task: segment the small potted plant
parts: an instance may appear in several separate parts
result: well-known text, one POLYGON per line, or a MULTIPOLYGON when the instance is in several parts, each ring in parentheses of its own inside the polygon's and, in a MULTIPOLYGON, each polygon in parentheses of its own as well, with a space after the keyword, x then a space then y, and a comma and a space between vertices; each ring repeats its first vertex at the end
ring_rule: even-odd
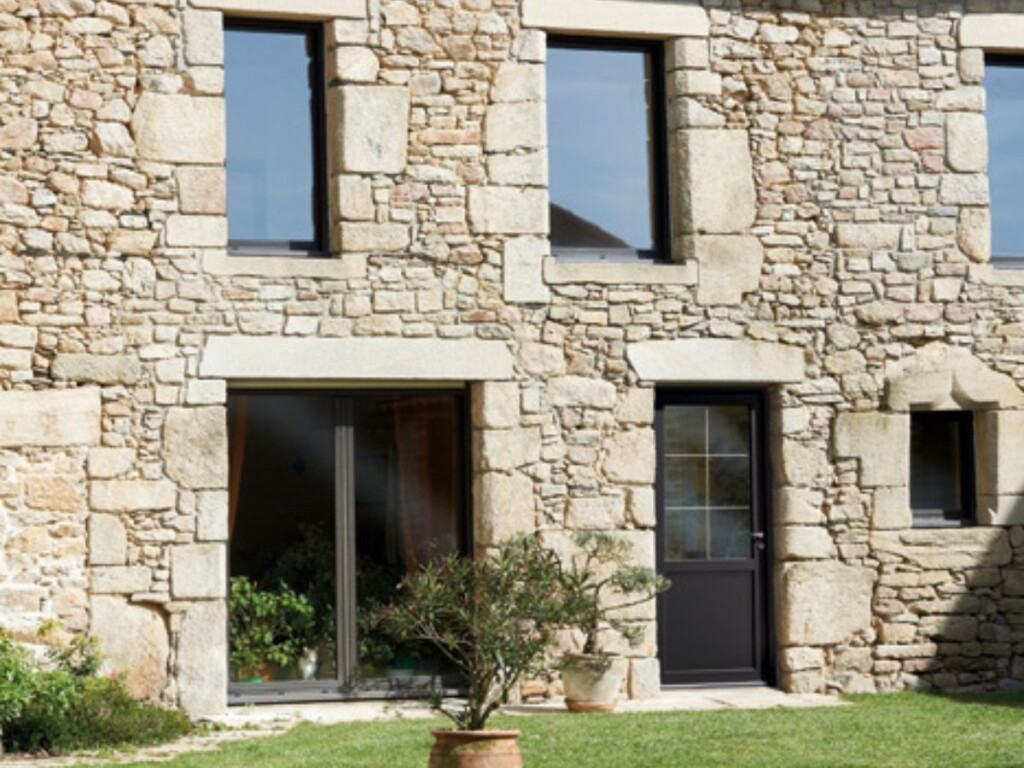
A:
POLYGON ((230 579, 230 665, 233 679, 240 682, 262 682, 279 677, 282 668, 297 665, 306 653, 314 621, 314 609, 308 598, 283 584, 271 589, 263 589, 246 577, 238 576, 230 579))
POLYGON ((621 617, 623 610, 649 602, 671 585, 651 568, 625 564, 632 552, 629 542, 605 532, 583 531, 573 537, 577 550, 563 567, 561 578, 567 602, 567 616, 571 624, 580 631, 583 641, 579 652, 568 652, 563 655, 561 670, 567 708, 573 711, 610 711, 615 708, 627 667, 627 660, 621 656, 605 652, 600 642, 602 634, 611 631, 618 632, 630 647, 637 647, 643 639, 643 629, 621 617))
POLYGON ((380 610, 382 622, 399 641, 428 641, 460 672, 467 692, 464 704, 447 704, 435 693, 433 707, 454 722, 454 730, 434 730, 435 742, 429 761, 430 768, 517 768, 522 765, 516 731, 486 729, 488 719, 507 699, 522 676, 537 670, 552 644, 556 627, 563 619, 564 607, 557 557, 528 536, 505 543, 494 555, 474 559, 452 554, 428 564, 401 581, 398 600, 380 610))

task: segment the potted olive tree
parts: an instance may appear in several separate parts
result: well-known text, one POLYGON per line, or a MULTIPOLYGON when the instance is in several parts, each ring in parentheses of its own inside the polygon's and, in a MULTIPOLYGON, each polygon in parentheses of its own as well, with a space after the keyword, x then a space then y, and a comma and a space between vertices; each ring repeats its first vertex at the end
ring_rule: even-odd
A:
POLYGON ((567 602, 567 619, 582 634, 582 645, 579 652, 567 652, 562 656, 561 672, 567 707, 572 711, 610 711, 615 708, 628 663, 624 657, 603 651, 601 640, 603 633, 618 632, 630 647, 637 647, 643 639, 643 628, 623 619, 623 611, 654 599, 659 593, 669 588, 670 583, 650 568, 626 564, 632 550, 629 542, 605 532, 583 531, 574 536, 576 551, 563 565, 561 579, 567 602))
POLYGON ((505 702, 522 676, 538 670, 553 641, 555 629, 564 617, 564 602, 557 556, 527 536, 508 542, 491 556, 474 559, 456 555, 444 557, 403 578, 397 600, 380 610, 381 623, 400 641, 420 640, 431 643, 460 671, 467 693, 463 703, 446 703, 436 693, 433 706, 454 723, 454 730, 434 730, 435 742, 428 765, 435 768, 519 768, 521 760, 516 731, 487 729, 488 718, 505 702))

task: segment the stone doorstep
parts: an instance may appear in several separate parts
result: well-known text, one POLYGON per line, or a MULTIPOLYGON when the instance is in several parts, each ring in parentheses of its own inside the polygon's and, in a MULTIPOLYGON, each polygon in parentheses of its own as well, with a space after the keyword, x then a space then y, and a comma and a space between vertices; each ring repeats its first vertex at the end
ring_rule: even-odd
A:
MULTIPOLYGON (((208 719, 213 722, 233 727, 246 727, 277 722, 295 723, 305 721, 322 724, 403 719, 428 719, 435 716, 424 700, 393 700, 389 701, 361 701, 244 706, 230 707, 227 714, 208 719)), ((665 689, 655 698, 620 701, 616 711, 623 713, 648 712, 700 711, 732 709, 759 709, 846 706, 846 702, 835 696, 819 694, 790 694, 764 686, 732 686, 726 687, 665 689)), ((562 699, 555 698, 538 704, 511 705, 502 709, 502 714, 519 715, 546 714, 566 711, 562 699)))

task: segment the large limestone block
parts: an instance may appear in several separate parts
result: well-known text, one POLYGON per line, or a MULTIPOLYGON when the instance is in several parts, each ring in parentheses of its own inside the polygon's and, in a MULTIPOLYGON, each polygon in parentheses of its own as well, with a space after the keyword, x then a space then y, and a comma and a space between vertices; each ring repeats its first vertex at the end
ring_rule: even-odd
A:
POLYGON ((165 233, 167 245, 173 247, 190 247, 223 248, 227 246, 228 240, 228 229, 226 217, 209 215, 189 215, 175 214, 167 218, 165 233))
POLYGON ((347 253, 390 253, 403 251, 409 247, 411 240, 409 228, 405 224, 390 222, 344 222, 341 226, 341 248, 347 253))
POLYGON ((142 366, 137 357, 133 355, 94 355, 83 353, 59 353, 50 367, 55 379, 109 385, 119 384, 130 385, 140 382, 144 374, 142 366))
POLYGON ((224 712, 227 701, 227 647, 228 627, 227 606, 223 600, 196 602, 190 605, 183 615, 178 633, 175 671, 178 685, 180 706, 192 717, 213 716, 224 712))
POLYGON ((611 481, 632 484, 649 485, 654 482, 656 465, 655 439, 653 429, 635 429, 615 434, 606 440, 603 464, 604 473, 611 481))
POLYGON ((161 510, 173 508, 176 504, 177 490, 174 484, 166 480, 106 480, 92 482, 90 492, 90 504, 93 510, 100 512, 132 512, 144 510, 161 510))
POLYGON ((90 565, 123 565, 127 558, 127 534, 124 526, 116 515, 106 514, 94 514, 90 516, 88 525, 89 559, 90 565))
POLYGON ((613 530, 620 528, 625 521, 625 498, 621 496, 599 496, 589 497, 569 498, 566 510, 566 527, 572 529, 613 530))
POLYGON ((226 541, 229 537, 229 520, 228 491, 204 491, 197 494, 197 521, 196 534, 198 539, 204 541, 226 541))
POLYGON ((988 208, 969 208, 965 207, 960 210, 958 219, 957 238, 957 243, 963 252, 973 261, 979 263, 989 262, 991 254, 991 217, 988 208))
POLYGON ((965 48, 985 48, 995 50, 1018 51, 1021 47, 1021 40, 1024 40, 1024 19, 1017 13, 970 13, 961 20, 959 32, 961 46, 965 48))
POLYGON ((168 636, 165 621, 154 609, 130 604, 122 597, 94 596, 91 601, 91 633, 99 642, 101 651, 106 658, 104 665, 110 671, 115 670, 122 674, 128 690, 135 698, 156 699, 166 683, 169 652, 168 636))
POLYGON ((93 386, 78 389, 30 392, 16 391, 0 391, 0 448, 20 448, 26 446, 40 446, 49 447, 83 445, 94 445, 99 442, 101 413, 99 389, 93 386))
POLYGON ((276 380, 352 380, 454 382, 505 380, 512 378, 513 360, 506 342, 474 339, 402 339, 380 338, 306 339, 286 338, 240 338, 232 336, 215 336, 206 341, 199 372, 203 377, 219 379, 276 380))
POLYGON ((857 635, 871 636, 872 604, 876 573, 868 568, 849 566, 832 561, 817 561, 802 563, 788 563, 782 566, 779 600, 781 613, 780 638, 783 645, 829 645, 847 642, 857 635))
POLYGON ((641 380, 653 382, 674 382, 692 384, 784 383, 801 381, 805 374, 804 351, 799 347, 758 341, 713 339, 680 339, 668 341, 652 341, 629 344, 626 356, 641 380))
POLYGON ((842 247, 869 250, 895 250, 899 245, 902 227, 898 224, 874 223, 841 223, 836 225, 836 237, 838 245, 842 247))
POLYGON ((219 542, 178 546, 171 549, 171 594, 176 599, 212 599, 226 597, 227 570, 225 545, 219 542))
POLYGON ((548 401, 554 407, 584 407, 602 410, 610 410, 615 406, 617 397, 615 385, 602 379, 580 376, 566 376, 549 379, 547 387, 548 401))
POLYGON ((988 164, 988 142, 986 120, 983 115, 970 113, 952 113, 947 116, 946 131, 946 150, 947 162, 952 170, 962 173, 984 172, 988 164))
POLYGON ((342 172, 366 173, 401 173, 406 169, 409 132, 410 95, 407 87, 347 85, 337 89, 337 105, 340 128, 336 155, 340 161, 342 172))
POLYGON ((756 213, 756 202, 749 139, 746 131, 716 129, 712 130, 686 130, 677 132, 676 149, 678 165, 685 170, 686 180, 679 195, 682 220, 680 231, 687 233, 703 233, 716 234, 745 233, 753 223, 756 213))
POLYGON ((836 455, 840 457, 861 459, 861 481, 866 487, 907 485, 909 475, 910 445, 910 419, 908 414, 862 413, 842 413, 836 419, 834 435, 834 447, 836 455))
POLYGON ((697 3, 644 2, 640 4, 629 0, 523 0, 523 25, 556 32, 650 37, 661 40, 673 37, 707 37, 709 29, 708 15, 697 3))
POLYGON ((126 473, 131 467, 135 459, 135 450, 130 448, 94 448, 89 451, 87 463, 87 470, 91 479, 110 479, 126 473))
POLYGON ((544 104, 539 101, 529 103, 500 103, 491 105, 484 118, 484 149, 490 153, 510 152, 514 150, 535 150, 543 148, 546 143, 546 113, 544 104))
POLYGON ((91 569, 91 589, 94 594, 129 594, 148 591, 151 585, 152 577, 150 568, 142 566, 111 565, 113 566, 96 566, 91 569))
POLYGON ((24 489, 26 506, 33 509, 55 512, 78 512, 84 508, 84 499, 75 484, 63 477, 55 476, 26 477, 24 489))
POLYGON ((505 429, 518 426, 520 422, 520 388, 517 382, 480 382, 474 384, 471 391, 473 427, 484 429, 505 429))
POLYGON ((475 527, 475 538, 478 545, 488 547, 495 546, 508 539, 520 534, 533 532, 536 526, 533 481, 521 473, 504 474, 496 472, 486 472, 481 474, 476 482, 476 495, 477 523, 475 527))
POLYGON ((225 408, 216 406, 193 408, 174 408, 169 411, 164 427, 164 455, 166 474, 184 487, 194 489, 214 489, 227 487, 227 465, 228 453, 225 408))
POLYGON ((1013 560, 1007 529, 978 526, 973 528, 939 529, 906 529, 898 532, 878 531, 872 533, 870 539, 871 547, 876 552, 898 557, 911 565, 927 570, 941 570, 955 568, 973 568, 1008 565, 1013 560))
POLYGON ((505 62, 499 65, 492 87, 491 96, 493 102, 525 102, 544 101, 546 92, 546 75, 544 66, 539 64, 512 62, 505 62))
POLYGON ((776 531, 776 555, 781 560, 812 560, 832 558, 835 554, 836 550, 831 537, 825 527, 815 526, 777 526, 776 531))
POLYGON ((541 456, 541 434, 539 428, 519 428, 504 430, 484 430, 475 435, 476 457, 480 470, 510 470, 539 461, 541 456))
POLYGON ((224 53, 223 42, 224 36, 222 14, 216 11, 206 11, 188 10, 184 13, 185 61, 191 65, 206 65, 221 66, 224 62, 224 53))
POLYGON ((704 235, 685 237, 683 251, 686 256, 695 258, 699 265, 699 278, 697 290, 697 301, 703 304, 740 305, 744 294, 758 290, 763 262, 763 249, 759 240, 753 236, 731 235, 704 235))
POLYGON ((468 213, 472 230, 478 234, 525 234, 546 235, 549 227, 549 217, 548 196, 546 190, 529 188, 521 189, 509 187, 485 187, 475 186, 470 188, 468 213))
POLYGON ((1021 442, 1024 431, 1024 411, 995 411, 977 414, 975 421, 977 430, 976 443, 978 451, 978 492, 985 495, 1024 495, 1024 449, 1021 442))
POLYGON ((983 206, 989 204, 989 187, 987 175, 979 173, 972 174, 947 174, 941 177, 939 189, 939 199, 942 204, 949 205, 972 205, 983 206))
POLYGON ((875 490, 871 527, 876 530, 901 530, 913 526, 913 517, 910 505, 909 486, 898 486, 889 488, 879 488, 875 490))
POLYGON ((979 496, 978 521, 981 525, 1006 526, 1015 526, 1024 525, 1024 493, 994 496, 990 495, 979 496))
POLYGON ((206 164, 215 165, 223 163, 226 155, 225 134, 225 102, 219 98, 199 98, 186 95, 146 92, 140 97, 132 119, 132 126, 140 159, 160 162, 206 164))
POLYGON ((886 376, 889 381, 887 389, 887 403, 892 410, 905 411, 916 407, 937 410, 1009 408, 1024 408, 1024 393, 1011 376, 993 370, 968 350, 934 341, 919 350, 914 355, 888 364, 886 368, 886 376))
POLYGON ((542 238, 532 237, 512 238, 505 243, 503 263, 503 275, 504 279, 503 292, 505 300, 509 302, 544 303, 550 300, 550 292, 543 279, 543 262, 549 251, 548 241, 542 238))

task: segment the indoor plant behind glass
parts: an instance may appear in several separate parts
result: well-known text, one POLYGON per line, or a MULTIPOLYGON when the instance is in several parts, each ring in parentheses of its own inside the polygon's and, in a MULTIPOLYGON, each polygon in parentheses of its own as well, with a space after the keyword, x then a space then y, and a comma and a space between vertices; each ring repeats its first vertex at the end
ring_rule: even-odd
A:
POLYGON ((243 575, 230 578, 230 663, 232 679, 239 682, 259 682, 280 678, 281 669, 297 664, 308 646, 308 640, 314 624, 314 607, 305 595, 297 593, 285 584, 279 585, 272 589, 264 589, 243 575))
POLYGON ((455 730, 437 730, 429 765, 433 768, 515 768, 522 764, 516 738, 520 732, 486 729, 489 717, 502 705, 523 675, 537 670, 553 640, 555 628, 563 619, 564 605, 558 562, 554 554, 529 537, 511 540, 492 555, 474 559, 452 554, 428 564, 402 580, 398 600, 381 610, 382 623, 400 640, 430 641, 460 672, 466 688, 466 701, 458 705, 446 704, 435 694, 434 707, 454 722, 455 730))
POLYGON ((631 554, 631 544, 606 532, 581 531, 574 538, 576 551, 563 566, 561 578, 567 602, 566 620, 582 633, 583 643, 579 653, 564 653, 561 668, 567 707, 573 711, 609 711, 614 710, 627 666, 627 659, 602 650, 601 635, 606 632, 618 632, 630 647, 637 647, 643 639, 644 628, 625 619, 624 611, 652 600, 661 592, 669 588, 670 583, 651 568, 626 564, 631 554))

